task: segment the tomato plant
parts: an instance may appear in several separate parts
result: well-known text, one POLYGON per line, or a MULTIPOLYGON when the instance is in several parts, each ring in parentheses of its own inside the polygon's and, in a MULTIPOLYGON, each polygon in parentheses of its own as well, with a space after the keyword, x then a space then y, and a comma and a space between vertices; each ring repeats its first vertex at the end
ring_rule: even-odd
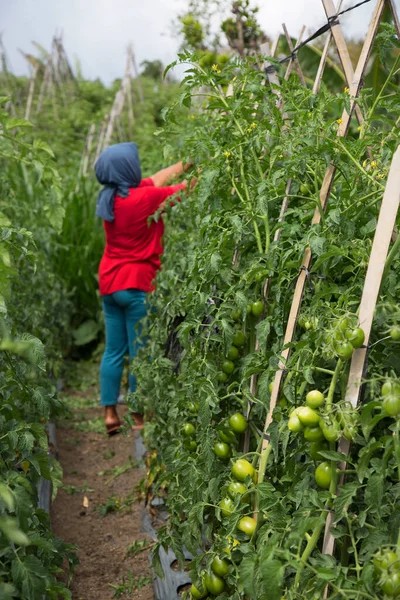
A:
MULTIPOLYGON (((397 387, 400 377, 397 340, 389 334, 399 321, 400 259, 397 254, 387 266, 368 342, 368 363, 357 408, 348 405, 347 390, 351 360, 365 344, 364 324, 359 320, 359 308, 388 169, 398 143, 395 91, 375 102, 369 89, 357 101, 367 117, 360 131, 352 120, 347 138, 337 137, 338 122, 350 101, 348 92, 323 90, 317 95, 299 86, 296 77, 281 81, 280 98, 289 122, 285 123, 256 60, 248 58, 215 69, 199 66, 196 57, 183 52, 180 61, 189 63, 180 103, 165 112, 165 125, 159 136, 169 148, 171 137, 179 135, 182 149, 202 172, 194 194, 166 212, 165 256, 152 302, 147 351, 152 357, 150 378, 146 354, 134 363, 140 385, 136 398, 148 397, 146 435, 149 446, 156 450, 156 464, 165 465, 163 479, 171 518, 159 538, 178 552, 182 544, 193 553, 193 577, 211 567, 212 558, 226 556, 231 564, 224 593, 236 600, 267 597, 273 600, 323 597, 380 598, 383 594, 379 577, 373 574, 373 558, 381 548, 397 545, 399 504, 396 493, 399 470, 397 387), (188 419, 187 406, 195 397, 199 402, 196 424, 197 455, 179 455, 181 424, 188 419), (299 319, 290 343, 284 335, 299 274, 303 277, 302 255, 311 252, 299 319), (336 170, 332 191, 320 221, 313 220, 327 168, 336 170), (335 545, 332 558, 321 552, 327 516, 332 510, 335 545), (232 459, 222 462, 213 451, 216 439, 231 445, 232 459), (177 314, 183 319, 174 329, 177 341, 173 352, 165 353, 165 343, 177 314), (343 447, 350 448, 339 494, 336 490, 337 469, 344 463, 343 447), (238 413, 248 423, 235 430, 229 420, 238 413), (192 102, 189 117, 183 126, 177 115, 192 102), (282 198, 288 198, 288 211, 280 221, 282 198), (227 356, 232 347, 240 349, 240 360, 227 356), (201 111, 197 111, 198 93, 202 89, 201 111), (236 441, 228 437, 227 429, 236 434, 236 441), (232 95, 224 94, 230 82, 232 95)), ((393 66, 398 51, 392 26, 382 28, 381 35, 393 66)))

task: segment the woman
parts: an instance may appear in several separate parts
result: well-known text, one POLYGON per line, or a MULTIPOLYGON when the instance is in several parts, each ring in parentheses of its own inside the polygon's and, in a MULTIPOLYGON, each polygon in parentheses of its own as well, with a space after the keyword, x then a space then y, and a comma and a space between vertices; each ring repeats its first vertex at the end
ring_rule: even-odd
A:
MULTIPOLYGON (((124 356, 129 353, 130 360, 136 355, 138 347, 138 323, 146 314, 146 295, 153 290, 153 281, 160 264, 164 227, 162 219, 148 220, 169 197, 181 190, 186 190, 187 183, 163 187, 172 178, 180 175, 191 166, 181 162, 160 171, 148 179, 142 179, 138 151, 135 143, 121 143, 109 147, 104 150, 95 164, 96 178, 104 186, 98 196, 96 214, 103 219, 106 237, 106 245, 99 269, 99 284, 105 319, 106 345, 100 368, 101 405, 105 407, 105 424, 108 435, 116 434, 120 429, 121 423, 116 409, 122 376, 124 356)), ((135 406, 133 414, 136 424, 132 429, 141 429, 143 425, 143 416, 135 406)), ((136 390, 136 378, 130 373, 129 384, 131 393, 136 390)))

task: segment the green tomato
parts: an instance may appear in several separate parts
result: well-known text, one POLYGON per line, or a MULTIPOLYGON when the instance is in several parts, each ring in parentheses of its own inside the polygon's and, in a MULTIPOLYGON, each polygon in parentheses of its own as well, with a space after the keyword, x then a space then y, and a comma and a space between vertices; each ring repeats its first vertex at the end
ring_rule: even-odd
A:
POLYGON ((383 407, 387 414, 393 417, 400 415, 400 395, 390 394, 384 397, 383 403, 383 407))
POLYGON ((220 558, 216 556, 213 560, 211 564, 211 568, 214 573, 218 576, 223 578, 227 576, 229 571, 229 564, 227 560, 223 559, 220 558))
POLYGON ((357 328, 347 330, 345 334, 345 335, 347 339, 355 349, 361 348, 363 346, 365 338, 365 334, 363 330, 359 327, 355 327, 357 328))
POLYGON ((315 461, 323 460, 323 458, 320 453, 322 451, 329 450, 329 447, 326 441, 323 441, 319 442, 312 442, 310 445, 309 449, 309 453, 312 459, 315 461))
POLYGON ((248 476, 249 477, 254 478, 256 474, 255 470, 251 463, 245 459, 239 459, 232 465, 232 474, 235 479, 239 481, 244 482, 248 476))
POLYGON ((191 598, 195 600, 201 600, 205 598, 208 594, 208 590, 206 589, 205 589, 204 585, 200 586, 199 590, 193 583, 190 589, 191 598))
POLYGON ((219 372, 217 376, 219 382, 224 383, 228 380, 228 375, 226 373, 222 372, 219 372))
POLYGON ((193 414, 197 414, 199 409, 199 403, 197 402, 189 402, 188 404, 188 408, 189 412, 193 414))
POLYGON ((269 392, 272 393, 273 386, 274 382, 272 380, 269 384, 269 392))
POLYGON ((346 439, 350 441, 354 440, 355 436, 357 432, 357 428, 353 425, 352 424, 348 424, 344 426, 343 431, 343 435, 346 439))
POLYGON ((221 509, 221 512, 224 517, 229 517, 234 513, 235 505, 231 498, 227 497, 226 497, 221 500, 219 504, 219 508, 221 509))
POLYGON ((303 426, 297 414, 295 414, 289 418, 288 423, 288 427, 291 432, 296 433, 297 433, 303 430, 303 426))
POLYGON ((332 477, 332 468, 329 462, 323 462, 316 468, 315 475, 316 482, 319 487, 325 489, 329 489, 331 483, 332 477))
POLYGON ((237 347, 232 345, 227 354, 227 359, 231 361, 234 361, 238 359, 239 355, 239 351, 237 347))
POLYGON ((230 497, 234 499, 236 496, 240 495, 240 496, 247 492, 247 487, 242 483, 238 481, 231 481, 228 488, 227 492, 230 497))
POLYGON ((323 432, 322 431, 318 424, 317 426, 311 426, 305 427, 304 432, 304 437, 307 441, 314 442, 322 441, 324 438, 323 432))
POLYGON ((248 428, 248 424, 246 419, 243 415, 239 413, 236 413, 230 417, 229 421, 229 425, 232 430, 236 433, 240 434, 244 433, 247 429, 248 428))
POLYGON ((219 430, 219 436, 222 442, 224 442, 228 444, 235 443, 237 442, 237 439, 234 433, 230 430, 219 430))
POLYGON ((301 184, 300 187, 300 191, 302 195, 307 195, 309 193, 309 189, 307 185, 305 184, 301 184))
POLYGON ((238 330, 233 334, 232 341, 232 342, 236 347, 240 347, 244 346, 246 340, 245 335, 242 331, 238 330))
POLYGON ((225 360, 222 364, 222 370, 225 374, 229 375, 229 374, 233 373, 235 367, 234 363, 230 360, 225 360))
POLYGON ((193 424, 191 423, 184 423, 182 427, 182 432, 185 437, 191 437, 193 436, 195 432, 195 428, 193 424))
POLYGON ((222 459, 223 460, 228 460, 231 456, 231 449, 229 445, 227 443, 223 442, 217 442, 214 446, 214 452, 218 458, 222 459))
POLYGON ((332 443, 336 441, 340 436, 341 432, 340 425, 335 421, 325 421, 321 419, 320 423, 320 427, 324 436, 327 441, 332 443))
POLYGON ((349 360, 352 356, 354 350, 353 345, 349 342, 345 341, 337 343, 336 346, 336 353, 338 357, 345 361, 349 360))
POLYGON ((216 596, 221 595, 225 588, 225 583, 223 579, 219 577, 214 573, 209 574, 207 573, 204 577, 204 582, 207 589, 210 594, 216 596))
POLYGON ((245 516, 239 520, 238 525, 237 523, 237 528, 248 536, 251 537, 254 533, 256 529, 257 523, 255 519, 251 517, 245 516))
POLYGON ((396 571, 400 566, 399 559, 396 553, 389 549, 385 549, 380 551, 374 556, 373 561, 374 569, 377 574, 379 574, 388 569, 391 565, 396 564, 396 571))
POLYGON ((380 585, 382 592, 388 596, 393 597, 398 597, 400 590, 400 572, 396 571, 391 572, 383 573, 380 581, 380 585))
POLYGON ((301 423, 305 426, 314 426, 319 424, 320 419, 320 415, 314 410, 308 406, 302 406, 297 409, 297 415, 301 423))
POLYGON ((260 282, 265 281, 265 280, 267 277, 268 272, 264 269, 263 269, 256 273, 255 277, 255 281, 260 282))
POLYGON ((253 315, 253 316, 258 317, 263 313, 264 309, 264 303, 261 301, 256 301, 252 303, 251 307, 251 311, 253 315))
POLYGON ((241 312, 238 310, 233 310, 231 313, 232 319, 235 321, 240 321, 242 316, 241 312))
POLYGON ((321 407, 324 403, 325 399, 323 395, 320 391, 316 390, 309 391, 306 397, 306 404, 310 407, 314 409, 321 407))
POLYGON ((184 441, 184 447, 190 451, 190 452, 194 452, 197 448, 197 442, 194 440, 187 439, 185 440, 184 441))
POLYGON ((400 383, 394 380, 388 380, 382 385, 381 392, 382 396, 385 396, 391 394, 400 395, 400 383))
POLYGON ((297 322, 299 326, 299 327, 304 328, 305 326, 306 319, 304 315, 299 315, 297 322))
POLYGON ((395 341, 399 341, 400 339, 400 327, 399 325, 395 325, 391 328, 390 333, 390 337, 395 341))
POLYGON ((343 317, 338 321, 337 325, 338 329, 339 329, 344 333, 350 328, 351 324, 348 318, 347 317, 343 317))

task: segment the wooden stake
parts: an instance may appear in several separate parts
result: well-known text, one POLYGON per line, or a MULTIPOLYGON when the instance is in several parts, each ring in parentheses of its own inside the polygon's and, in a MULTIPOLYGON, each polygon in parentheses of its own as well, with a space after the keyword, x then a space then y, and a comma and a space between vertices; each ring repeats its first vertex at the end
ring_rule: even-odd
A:
POLYGON ((34 93, 36 79, 38 72, 39 68, 38 64, 34 69, 30 80, 28 96, 25 114, 25 119, 29 121, 30 117, 32 105, 34 93))
MULTIPOLYGON (((294 63, 303 87, 307 87, 305 79, 297 57, 292 58, 290 61, 285 76, 285 80, 288 80, 291 72, 293 63, 294 63)), ((282 25, 289 47, 290 51, 293 52, 294 48, 291 38, 284 22, 282 25)), ((296 43, 296 48, 301 42, 306 28, 303 24, 300 34, 296 43)))
MULTIPOLYGON (((355 105, 355 99, 359 94, 362 84, 362 78, 365 71, 385 4, 385 0, 378 0, 372 18, 350 89, 351 99, 349 113, 344 109, 337 133, 338 137, 345 137, 349 127, 350 121, 355 105)), ((304 291, 307 274, 311 263, 311 248, 307 247, 304 254, 300 273, 297 280, 294 296, 289 316, 283 344, 285 346, 293 340, 298 316, 304 291)), ((279 392, 285 369, 290 353, 290 349, 286 348, 282 351, 279 368, 276 372, 271 395, 270 406, 266 419, 264 430, 265 435, 272 420, 272 415, 277 403, 279 392)), ((336 170, 336 166, 332 164, 327 167, 320 193, 320 200, 322 211, 326 210, 327 205, 336 170)), ((312 221, 312 225, 318 224, 322 218, 318 207, 316 207, 312 221)), ((262 452, 266 451, 270 440, 264 435, 262 447, 262 452)))
MULTIPOLYGON (((350 403, 353 408, 357 408, 368 349, 367 350, 374 315, 386 259, 388 254, 392 233, 400 205, 400 145, 393 158, 380 211, 369 262, 359 311, 359 322, 365 334, 364 346, 353 352, 346 392, 345 401, 350 403)), ((335 539, 331 532, 334 516, 332 510, 328 515, 326 523, 322 551, 325 554, 333 555, 335 539)), ((343 437, 339 442, 338 450, 347 456, 350 449, 350 442, 343 437)), ((338 464, 341 471, 337 493, 344 480, 344 472, 346 468, 346 461, 338 464)))

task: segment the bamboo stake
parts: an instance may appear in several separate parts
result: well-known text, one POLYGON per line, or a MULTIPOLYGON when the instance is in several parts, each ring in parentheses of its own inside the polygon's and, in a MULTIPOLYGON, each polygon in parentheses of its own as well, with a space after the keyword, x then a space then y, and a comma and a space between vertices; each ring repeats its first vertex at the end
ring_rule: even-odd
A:
MULTIPOLYGON (((353 352, 346 392, 345 401, 351 403, 352 407, 356 408, 358 404, 363 375, 368 351, 368 346, 376 304, 391 240, 391 236, 396 220, 400 205, 400 145, 393 158, 379 215, 366 276, 359 312, 359 322, 365 334, 364 346, 353 352)), ((322 549, 323 554, 333 555, 335 539, 330 530, 334 520, 334 513, 329 511, 326 523, 322 549)), ((337 450, 348 456, 350 448, 350 442, 342 436, 337 450)), ((340 472, 337 494, 344 480, 345 471, 347 463, 342 461, 339 465, 340 472)))
POLYGON ((53 56, 49 55, 46 65, 40 90, 39 95, 38 101, 36 109, 36 114, 38 114, 41 110, 44 97, 47 86, 48 87, 51 76, 52 64, 52 57, 53 56))
MULTIPOLYGON (((313 87, 313 93, 317 94, 319 92, 323 74, 326 63, 328 48, 331 38, 328 37, 328 43, 325 44, 325 49, 321 56, 320 63, 318 68, 316 81, 313 87)), ((286 186, 285 195, 281 207, 278 223, 283 223, 288 206, 288 198, 290 194, 292 179, 289 179, 286 186)), ((256 393, 257 383, 257 374, 251 375, 250 386, 250 392, 254 397, 256 393)), ((267 301, 270 287, 270 279, 267 279, 264 284, 264 300, 267 301)), ((250 433, 248 430, 245 435, 244 452, 248 451, 250 439, 250 433)), ((274 238, 274 243, 280 240, 281 228, 278 228, 275 233, 274 238)), ((249 417, 251 409, 251 404, 249 401, 247 412, 247 418, 249 417)), ((256 351, 260 349, 258 340, 256 340, 256 351)), ((275 77, 274 84, 276 81, 279 86, 279 80, 274 72, 275 77)), ((288 67, 287 74, 293 68, 293 61, 292 65, 288 67)), ((298 38, 300 39, 303 33, 303 30, 298 38)), ((277 46, 277 42, 274 47, 276 51, 277 46)), ((340 6, 343 0, 340 0, 339 4, 340 6)), ((271 64, 266 62, 265 66, 271 64)), ((267 52, 266 48, 262 49, 267 52)), ((289 38, 291 42, 290 35, 289 38)))
POLYGON ((92 145, 96 128, 95 124, 93 123, 92 123, 89 129, 86 145, 83 163, 82 173, 83 177, 87 175, 88 167, 91 153, 92 145))
POLYGON ((104 139, 108 121, 108 115, 106 115, 103 120, 98 139, 98 143, 97 143, 93 165, 94 165, 98 158, 102 150, 104 143, 104 139))
MULTIPOLYGON (((378 0, 372 18, 350 89, 351 99, 349 113, 344 109, 337 133, 337 137, 346 137, 355 104, 355 100, 358 96, 362 85, 362 81, 385 4, 385 0, 378 0)), ((301 304, 307 275, 311 262, 311 250, 309 246, 305 250, 300 273, 297 280, 294 296, 289 316, 283 344, 285 346, 293 340, 297 319, 301 304)), ((279 367, 275 375, 271 396, 269 411, 266 418, 264 429, 264 436, 262 446, 262 454, 266 453, 269 443, 267 431, 272 421, 272 414, 276 406, 286 364, 290 354, 290 348, 285 348, 282 352, 279 367)), ((335 164, 330 164, 327 168, 320 192, 320 200, 322 211, 326 210, 327 205, 336 170, 335 164)), ((312 225, 318 224, 322 217, 317 206, 312 221, 312 225)), ((264 476, 263 467, 263 460, 260 460, 259 478, 262 482, 264 476)))
MULTIPOLYGON (((332 27, 327 36, 322 55, 319 67, 317 73, 313 88, 313 94, 316 94, 320 88, 325 67, 328 56, 329 47, 333 36, 332 27)), ((336 12, 339 12, 342 6, 343 0, 339 0, 336 10, 336 12)))
MULTIPOLYGON (((354 78, 354 71, 346 42, 340 24, 331 26, 331 35, 333 36, 338 54, 348 86, 350 85, 354 78)), ((323 7, 328 18, 335 16, 339 10, 339 6, 336 11, 332 0, 322 0, 323 7)), ((356 105, 355 112, 358 122, 361 126, 364 120, 360 109, 358 105, 356 105)))
POLYGON ((132 45, 131 47, 130 45, 131 62, 133 67, 133 71, 135 75, 136 82, 139 94, 139 99, 142 104, 144 101, 144 96, 143 89, 138 70, 135 56, 132 45))
POLYGON ((35 85, 36 80, 39 69, 39 65, 37 65, 34 69, 30 80, 28 96, 25 114, 25 120, 29 120, 31 112, 34 93, 35 85))
MULTIPOLYGON (((301 83, 303 87, 307 87, 305 79, 297 57, 290 60, 286 75, 285 76, 285 80, 289 79, 292 63, 294 63, 300 79, 301 83)), ((294 48, 291 38, 286 27, 285 22, 282 25, 289 47, 290 51, 293 52, 294 48)), ((306 27, 303 25, 298 39, 295 46, 297 46, 301 43, 306 27)))

